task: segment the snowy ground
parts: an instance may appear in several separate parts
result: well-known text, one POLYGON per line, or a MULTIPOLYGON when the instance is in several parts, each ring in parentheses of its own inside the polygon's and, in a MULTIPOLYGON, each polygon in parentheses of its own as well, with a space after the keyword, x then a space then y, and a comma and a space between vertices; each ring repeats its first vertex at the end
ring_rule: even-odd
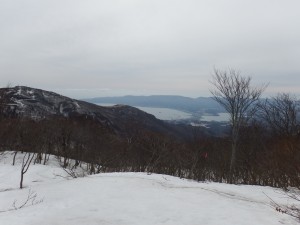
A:
POLYGON ((267 187, 251 186, 242 186, 214 183, 200 183, 164 175, 137 173, 114 173, 102 174, 73 179, 69 178, 54 159, 47 165, 32 165, 25 177, 23 190, 18 189, 19 181, 21 154, 18 154, 18 162, 17 166, 12 166, 12 154, 8 152, 4 155, 0 155, 0 225, 7 225, 110 225, 158 225, 162 224, 171 225, 228 225, 260 225, 298 224, 295 220, 287 215, 276 212, 270 205, 270 201, 266 194, 279 203, 285 204, 289 201, 279 190, 267 187), (17 200, 16 205, 21 204, 26 199, 29 188, 37 194, 36 201, 43 200, 40 204, 33 205, 29 204, 18 210, 11 210, 13 202, 17 200))

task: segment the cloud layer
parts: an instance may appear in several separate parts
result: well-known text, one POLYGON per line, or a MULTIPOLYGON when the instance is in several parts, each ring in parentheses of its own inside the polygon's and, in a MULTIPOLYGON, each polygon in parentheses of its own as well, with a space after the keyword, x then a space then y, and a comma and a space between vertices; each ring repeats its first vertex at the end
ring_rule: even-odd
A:
POLYGON ((25 85, 53 90, 76 97, 135 94, 177 94, 191 96, 207 95, 210 88, 209 80, 214 67, 221 68, 233 67, 241 70, 243 74, 252 76, 255 84, 270 82, 269 93, 280 91, 300 93, 300 67, 298 61, 300 57, 300 2, 296 0, 283 1, 279 0, 212 0, 208 1, 190 0, 116 0, 112 1, 94 0, 42 0, 2 0, 0 10, 0 51, 1 87, 10 82, 15 85, 25 85))

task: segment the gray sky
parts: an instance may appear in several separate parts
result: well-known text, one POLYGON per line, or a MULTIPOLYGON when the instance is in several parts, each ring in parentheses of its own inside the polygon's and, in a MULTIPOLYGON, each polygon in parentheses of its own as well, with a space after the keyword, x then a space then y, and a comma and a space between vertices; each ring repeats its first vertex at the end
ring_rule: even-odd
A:
POLYGON ((134 0, 0 0, 0 86, 6 86, 8 82, 14 85, 23 85, 55 91, 75 98, 124 95, 175 94, 194 97, 210 95, 208 90, 212 88, 209 82, 214 67, 222 69, 230 67, 240 70, 242 74, 252 76, 254 84, 271 82, 266 93, 287 92, 300 94, 300 0, 134 0))

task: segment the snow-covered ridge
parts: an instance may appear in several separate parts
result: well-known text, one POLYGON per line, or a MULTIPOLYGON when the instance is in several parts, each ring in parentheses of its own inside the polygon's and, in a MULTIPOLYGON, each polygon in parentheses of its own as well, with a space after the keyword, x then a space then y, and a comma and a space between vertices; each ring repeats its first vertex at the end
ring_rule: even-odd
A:
POLYGON ((23 86, 17 86, 13 88, 7 88, 6 95, 9 99, 9 105, 16 107, 12 107, 15 113, 24 115, 29 116, 35 118, 43 118, 48 115, 55 114, 61 114, 68 117, 68 113, 75 112, 80 107, 76 100, 69 98, 65 97, 55 93, 23 86))
POLYGON ((131 122, 138 124, 146 129, 150 127, 149 129, 167 133, 169 133, 172 129, 164 123, 153 116, 136 108, 124 105, 118 105, 110 107, 104 107, 78 100, 73 99, 48 91, 22 86, 16 86, 18 87, 0 89, 3 95, 6 100, 6 104, 8 107, 8 113, 37 120, 47 118, 53 116, 71 117, 75 118, 76 117, 89 118, 101 123, 106 127, 118 134, 127 132, 125 123, 131 122))
POLYGON ((269 197, 281 204, 286 204, 289 200, 277 189, 267 187, 234 185, 214 183, 201 183, 164 175, 153 174, 149 175, 142 173, 112 173, 93 175, 76 179, 70 179, 53 156, 45 165, 36 164, 31 166, 25 176, 24 184, 25 188, 21 190, 18 187, 20 168, 23 155, 18 153, 15 167, 11 165, 13 158, 13 152, 7 152, 0 156, 0 224, 11 225, 50 225, 54 224, 61 225, 103 224, 126 225, 197 225, 201 224, 210 225, 228 224, 251 225, 267 225, 297 224, 297 222, 287 215, 279 213, 271 207, 269 197), (42 199, 41 204, 29 205, 21 209, 8 211, 15 199, 19 204, 26 198, 29 188, 37 194, 37 199, 42 199))

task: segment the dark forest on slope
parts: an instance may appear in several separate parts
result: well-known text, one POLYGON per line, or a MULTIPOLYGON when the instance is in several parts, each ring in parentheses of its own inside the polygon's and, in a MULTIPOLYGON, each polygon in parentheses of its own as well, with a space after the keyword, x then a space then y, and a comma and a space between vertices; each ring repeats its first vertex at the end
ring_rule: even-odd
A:
POLYGON ((54 154, 61 158, 64 167, 68 167, 69 159, 77 160, 76 167, 83 161, 89 162, 89 173, 129 171, 155 173, 160 173, 198 180, 208 180, 220 182, 266 185, 278 187, 300 187, 300 145, 297 101, 287 95, 281 95, 266 103, 260 112, 259 120, 252 120, 241 128, 235 170, 229 171, 231 143, 229 136, 212 136, 200 127, 177 126, 166 123, 157 119, 151 115, 132 107, 122 105, 111 107, 103 107, 65 97, 51 92, 25 87, 1 88, 0 107, 1 111, 0 124, 0 145, 1 151, 9 150, 35 152, 36 163, 45 163, 49 154, 54 154), (276 107, 280 107, 280 114, 276 112, 276 107))

